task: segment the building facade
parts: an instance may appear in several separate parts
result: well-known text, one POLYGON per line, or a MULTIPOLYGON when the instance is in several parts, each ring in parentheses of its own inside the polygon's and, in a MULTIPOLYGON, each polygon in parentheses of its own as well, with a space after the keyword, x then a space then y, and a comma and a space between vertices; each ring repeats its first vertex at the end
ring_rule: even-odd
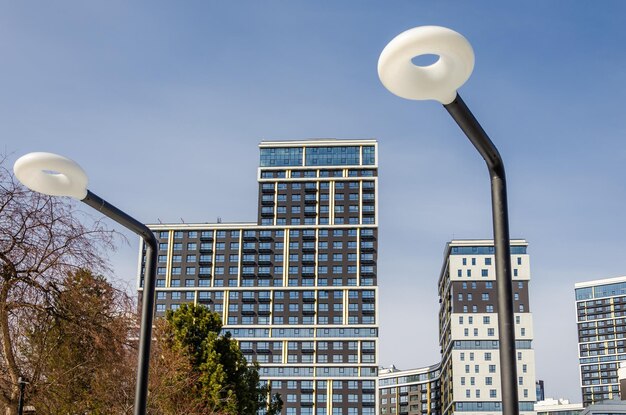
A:
POLYGON ((409 370, 399 370, 394 367, 380 369, 378 381, 379 414, 384 415, 392 414, 405 415, 440 415, 441 405, 440 398, 441 394, 440 385, 440 364, 429 367, 409 370))
POLYGON ((536 403, 534 407, 537 415, 580 415, 584 408, 583 407, 582 403, 577 403, 571 404, 568 400, 562 399, 548 399, 546 400, 541 400, 536 403))
POLYGON ((376 384, 378 365, 377 264, 378 236, 377 203, 378 185, 377 144, 375 140, 313 140, 309 141, 266 142, 260 144, 260 166, 258 172, 258 217, 256 223, 206 224, 155 224, 149 226, 159 240, 156 304, 158 316, 186 301, 204 305, 222 316, 223 330, 231 332, 248 360, 259 362, 262 381, 270 383, 273 392, 280 393, 284 402, 283 413, 291 415, 372 415, 376 413, 376 384))
MULTIPOLYGON (((440 303, 439 322, 440 344, 442 356, 441 367, 441 411, 443 415, 460 414, 496 414, 501 411, 501 401, 499 350, 494 247, 492 240, 453 240, 446 245, 443 265, 439 280, 439 293, 440 303)), ((532 347, 533 331, 532 316, 529 305, 528 285, 531 276, 526 240, 511 240, 511 254, 513 278, 516 344, 520 413, 531 414, 536 401, 535 376, 535 359, 532 347)))
POLYGON ((578 347, 580 374, 583 405, 586 406, 607 400, 619 398, 619 382, 618 371, 620 361, 626 360, 625 338, 626 332, 626 276, 615 278, 590 281, 575 284, 576 310, 577 315, 578 347))
POLYGON ((626 401, 618 400, 611 400, 592 404, 586 407, 581 411, 580 415, 626 415, 626 401))

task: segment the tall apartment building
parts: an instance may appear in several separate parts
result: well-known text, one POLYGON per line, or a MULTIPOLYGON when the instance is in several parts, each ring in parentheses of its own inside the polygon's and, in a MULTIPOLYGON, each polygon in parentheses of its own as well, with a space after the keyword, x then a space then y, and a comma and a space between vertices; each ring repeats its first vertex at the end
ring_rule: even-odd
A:
POLYGON ((233 333, 248 361, 259 361, 261 378, 283 397, 283 413, 291 415, 373 415, 376 411, 376 383, 378 363, 377 268, 378 229, 377 224, 377 144, 375 140, 315 140, 311 141, 265 142, 260 143, 260 166, 258 172, 258 219, 256 223, 206 224, 150 224, 159 241, 156 313, 162 316, 167 309, 176 309, 183 302, 202 304, 222 315, 223 330, 233 333))
POLYGON ((578 348, 582 397, 584 406, 619 397, 619 380, 618 376, 619 362, 626 359, 625 339, 626 333, 626 276, 615 278, 597 280, 575 284, 578 339, 578 348))
MULTIPOLYGON (((443 415, 461 413, 465 415, 494 414, 501 412, 501 399, 498 329, 494 248, 492 240, 453 240, 446 245, 444 261, 439 280, 440 311, 439 316, 439 340, 442 354, 441 371, 441 411, 443 415)), ((536 400, 535 379, 535 359, 532 347, 533 331, 532 316, 529 305, 528 285, 530 278, 529 259, 526 240, 511 240, 511 253, 513 278, 518 381, 520 408, 521 413, 531 414, 536 400)))
POLYGON ((427 367, 409 370, 399 370, 394 367, 380 369, 378 381, 379 414, 386 415, 390 414, 409 415, 440 415, 441 405, 440 398, 441 394, 440 385, 440 364, 427 367))

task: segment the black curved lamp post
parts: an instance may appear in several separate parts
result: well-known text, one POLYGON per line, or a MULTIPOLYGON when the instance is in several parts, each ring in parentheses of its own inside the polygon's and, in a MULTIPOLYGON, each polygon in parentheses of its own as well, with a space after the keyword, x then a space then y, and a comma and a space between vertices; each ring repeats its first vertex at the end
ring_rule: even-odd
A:
POLYGON ((150 352, 155 295, 157 254, 158 245, 153 233, 143 224, 104 200, 87 189, 88 178, 85 172, 76 162, 61 156, 50 153, 37 152, 24 155, 14 163, 14 172, 19 181, 31 190, 51 196, 68 196, 81 201, 140 236, 146 244, 146 258, 144 278, 138 358, 137 379, 134 408, 134 415, 146 415, 148 387, 148 379, 150 352))
POLYGON ((463 36, 453 30, 436 26, 422 26, 405 31, 392 40, 382 51, 378 64, 378 72, 383 85, 391 92, 403 98, 415 100, 436 100, 442 104, 466 135, 486 162, 490 176, 497 290, 497 306, 502 402, 503 415, 519 415, 519 404, 515 341, 515 330, 508 213, 505 171, 502 159, 497 149, 456 91, 469 77, 474 67, 474 55, 471 45, 463 36), (413 64, 412 59, 422 55, 436 55, 440 58, 433 65, 421 66, 413 64))

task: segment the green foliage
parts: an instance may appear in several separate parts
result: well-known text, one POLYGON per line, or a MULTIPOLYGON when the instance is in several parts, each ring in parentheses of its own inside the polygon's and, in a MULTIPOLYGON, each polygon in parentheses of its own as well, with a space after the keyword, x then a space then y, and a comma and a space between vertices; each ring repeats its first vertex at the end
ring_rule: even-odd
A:
MULTIPOLYGON (((259 409, 268 407, 269 389, 259 386, 258 364, 249 365, 239 348, 236 340, 232 339, 229 333, 220 336, 222 326, 219 314, 212 312, 206 307, 189 304, 184 304, 177 310, 168 312, 166 318, 167 324, 163 333, 165 340, 162 347, 170 350, 170 356, 177 352, 186 358, 189 363, 187 377, 192 381, 186 391, 187 399, 194 401, 197 413, 217 413, 227 415, 255 415, 259 409), (203 408, 197 408, 197 402, 203 402, 203 408)), ((277 414, 282 406, 281 397, 275 396, 272 400, 267 414, 277 414)), ((158 398, 161 413, 172 413, 162 409, 166 407, 174 408, 170 399, 166 396, 158 398)), ((170 371, 168 376, 180 376, 180 370, 174 374, 170 371)))

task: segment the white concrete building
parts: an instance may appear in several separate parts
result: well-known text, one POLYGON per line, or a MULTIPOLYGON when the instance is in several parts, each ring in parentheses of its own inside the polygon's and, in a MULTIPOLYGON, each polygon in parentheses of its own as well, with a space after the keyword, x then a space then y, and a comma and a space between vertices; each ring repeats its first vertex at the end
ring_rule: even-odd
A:
MULTIPOLYGON (((442 409, 442 415, 450 415, 458 412, 464 415, 501 413, 501 392, 496 287, 495 262, 493 240, 454 240, 446 245, 443 265, 439 280, 440 313, 439 317, 440 325, 442 409)), ((526 240, 511 240, 512 276, 513 280, 518 381, 520 408, 521 414, 531 414, 536 400, 535 379, 535 356, 532 348, 533 326, 529 303, 528 288, 530 277, 529 257, 526 240)))

